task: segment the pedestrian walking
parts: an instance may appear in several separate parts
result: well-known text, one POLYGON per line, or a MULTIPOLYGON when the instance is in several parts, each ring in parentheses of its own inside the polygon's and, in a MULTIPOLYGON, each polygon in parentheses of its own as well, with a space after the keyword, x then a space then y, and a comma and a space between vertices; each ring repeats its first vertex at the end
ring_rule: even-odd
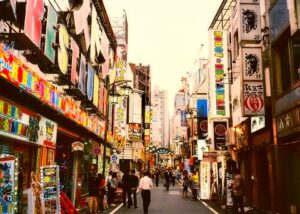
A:
POLYGON ((112 176, 110 183, 111 194, 110 198, 111 196, 109 203, 108 201, 108 205, 112 207, 116 206, 117 205, 113 202, 115 202, 116 190, 118 188, 119 182, 117 178, 117 174, 118 173, 114 172, 113 171, 112 176))
POLYGON ((183 180, 182 184, 183 188, 182 196, 183 198, 187 198, 187 194, 190 181, 189 180, 187 173, 183 174, 183 180))
POLYGON ((112 201, 112 193, 113 195, 111 187, 112 174, 113 172, 111 171, 110 170, 106 179, 107 193, 107 201, 109 206, 111 205, 112 201))
POLYGON ((144 214, 146 214, 148 213, 148 209, 151 201, 151 189, 153 185, 152 181, 149 177, 149 173, 146 171, 144 174, 143 178, 140 179, 139 190, 140 188, 143 202, 143 206, 144 214))
MULTIPOLYGON (((105 212, 106 208, 107 200, 104 200, 106 195, 106 183, 104 178, 102 174, 100 173, 98 173, 98 201, 100 212, 105 212)), ((97 186, 94 186, 94 188, 97 188, 97 186)))
POLYGON ((89 191, 89 213, 96 213, 98 209, 98 203, 97 199, 98 195, 98 188, 97 188, 99 184, 99 179, 97 173, 97 169, 95 168, 93 168, 91 174, 89 176, 89 181, 88 185, 89 191))
POLYGON ((166 190, 169 191, 169 188, 172 175, 171 170, 172 169, 169 169, 164 172, 165 184, 166 190))
POLYGON ((171 181, 172 179, 173 188, 175 186, 176 172, 173 168, 172 173, 171 181))
POLYGON ((238 208, 242 209, 241 210, 241 213, 244 213, 243 196, 244 198, 244 181, 240 173, 240 170, 238 169, 236 169, 234 174, 233 189, 233 201, 234 213, 237 214, 238 214, 238 208))
POLYGON ((131 176, 129 174, 128 170, 126 170, 122 178, 123 197, 123 205, 125 208, 126 204, 126 197, 128 200, 128 208, 130 208, 132 204, 131 193, 132 195, 131 188, 131 176))
POLYGON ((155 179, 156 185, 158 188, 159 182, 160 172, 158 168, 156 168, 155 175, 155 179))
POLYGON ((137 176, 135 174, 135 170, 133 170, 135 169, 131 170, 131 191, 133 196, 134 208, 138 208, 137 205, 137 189, 139 184, 139 180, 137 176))
POLYGON ((194 171, 192 176, 191 179, 191 187, 193 196, 193 200, 197 200, 197 194, 199 183, 199 178, 196 172, 197 171, 194 171))

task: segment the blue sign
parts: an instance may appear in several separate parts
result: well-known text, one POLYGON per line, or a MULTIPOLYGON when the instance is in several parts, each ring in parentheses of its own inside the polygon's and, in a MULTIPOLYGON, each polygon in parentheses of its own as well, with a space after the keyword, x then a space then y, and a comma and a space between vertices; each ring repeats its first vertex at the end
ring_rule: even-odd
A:
POLYGON ((113 156, 111 157, 112 161, 116 161, 118 159, 117 155, 113 154, 115 155, 111 155, 113 156))
POLYGON ((197 112, 198 116, 205 117, 207 117, 208 116, 207 99, 198 99, 197 102, 197 112))

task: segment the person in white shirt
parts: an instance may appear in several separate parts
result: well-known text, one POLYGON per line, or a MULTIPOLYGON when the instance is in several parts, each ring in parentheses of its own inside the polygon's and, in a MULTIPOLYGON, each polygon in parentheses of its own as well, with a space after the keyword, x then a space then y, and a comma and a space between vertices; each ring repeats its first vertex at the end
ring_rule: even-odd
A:
POLYGON ((149 172, 145 171, 147 172, 144 172, 144 177, 140 179, 139 190, 140 188, 143 202, 143 206, 144 214, 147 214, 148 212, 149 204, 150 206, 151 193, 150 191, 153 185, 151 178, 149 178, 149 172))

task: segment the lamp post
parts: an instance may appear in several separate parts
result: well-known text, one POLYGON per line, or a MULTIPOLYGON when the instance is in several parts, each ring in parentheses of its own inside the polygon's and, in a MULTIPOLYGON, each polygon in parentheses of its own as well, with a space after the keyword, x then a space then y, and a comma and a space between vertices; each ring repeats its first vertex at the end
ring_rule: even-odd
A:
MULTIPOLYGON (((108 112, 111 103, 113 108, 114 105, 118 104, 118 101, 119 97, 128 97, 132 89, 131 87, 126 84, 129 82, 133 82, 130 80, 122 80, 114 81, 114 82, 110 84, 109 79, 108 75, 106 78, 106 83, 107 97, 106 108, 108 112), (117 87, 119 87, 123 90, 123 94, 122 95, 118 92, 117 91, 117 87)), ((106 115, 105 128, 104 139, 105 139, 103 155, 103 161, 102 174, 105 176, 106 155, 106 149, 108 141, 107 137, 109 118, 109 111, 106 115)), ((114 134, 113 123, 113 119, 114 109, 112 108, 112 135, 114 134)))

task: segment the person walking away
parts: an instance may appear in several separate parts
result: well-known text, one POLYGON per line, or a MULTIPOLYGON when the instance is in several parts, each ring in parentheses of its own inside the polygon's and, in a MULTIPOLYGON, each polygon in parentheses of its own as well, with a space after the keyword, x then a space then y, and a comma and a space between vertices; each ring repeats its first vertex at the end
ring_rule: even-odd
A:
POLYGON ((129 174, 128 170, 126 170, 122 178, 123 197, 123 205, 125 208, 126 204, 126 196, 128 199, 128 208, 130 208, 132 204, 131 193, 131 176, 129 174))
POLYGON ((133 197, 134 204, 134 208, 138 208, 137 205, 137 189, 139 185, 139 180, 137 176, 135 175, 135 171, 133 168, 131 171, 131 190, 133 197))
POLYGON ((117 178, 117 174, 118 173, 114 172, 113 171, 111 181, 110 181, 111 197, 109 202, 108 203, 109 206, 114 207, 117 205, 113 202, 115 201, 116 189, 118 188, 119 182, 117 178))
POLYGON ((112 174, 113 172, 111 171, 110 170, 106 179, 107 193, 107 200, 109 207, 111 204, 112 202, 113 204, 112 199, 112 193, 113 195, 111 187, 112 174))
POLYGON ((233 201, 234 213, 237 214, 238 214, 238 208, 242 209, 241 210, 241 213, 244 213, 243 197, 244 195, 244 181, 240 173, 240 170, 238 169, 236 169, 235 172, 233 184, 233 201))
POLYGON ((187 174, 184 174, 183 176, 183 180, 182 184, 183 188, 182 196, 183 198, 187 198, 188 187, 190 182, 187 174))
POLYGON ((143 206, 144 214, 147 214, 148 212, 149 207, 151 200, 151 189, 153 186, 152 180, 149 177, 149 173, 146 171, 144 174, 143 178, 140 179, 139 190, 140 188, 143 202, 143 206))
MULTIPOLYGON (((106 193, 105 188, 106 190, 106 183, 104 178, 102 174, 100 173, 98 173, 98 187, 99 185, 98 192, 98 201, 100 212, 105 212, 106 208, 107 202, 108 201, 104 200, 106 193)), ((94 187, 95 189, 95 186, 94 187)))
POLYGON ((160 172, 158 168, 156 168, 155 175, 155 179, 156 185, 158 188, 159 182, 160 172))
POLYGON ((171 180, 172 180, 173 188, 175 186, 176 172, 174 168, 172 171, 172 175, 171 180))
POLYGON ((192 176, 191 179, 191 187, 193 196, 193 200, 197 200, 197 193, 199 181, 199 178, 196 172, 197 171, 194 171, 192 176))
POLYGON ((92 172, 89 177, 89 185, 88 183, 89 191, 89 213, 96 213, 98 208, 98 203, 97 199, 98 193, 98 188, 99 180, 97 174, 97 169, 95 168, 91 170, 93 171, 92 172))
POLYGON ((170 182, 172 175, 171 170, 169 169, 167 170, 166 170, 164 174, 165 182, 166 190, 169 191, 170 182))

